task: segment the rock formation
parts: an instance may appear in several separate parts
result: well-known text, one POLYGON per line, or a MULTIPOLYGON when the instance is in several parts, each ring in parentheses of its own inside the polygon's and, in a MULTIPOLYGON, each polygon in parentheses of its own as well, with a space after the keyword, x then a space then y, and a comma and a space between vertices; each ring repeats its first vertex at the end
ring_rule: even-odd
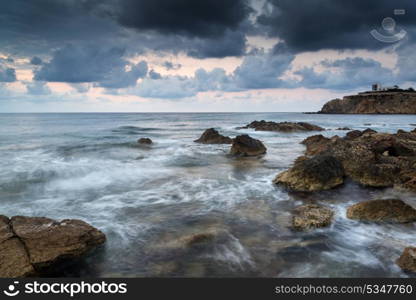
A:
POLYGON ((416 209, 415 209, 401 200, 395 199, 389 199, 385 200, 372 200, 363 202, 350 206, 347 210, 347 217, 351 219, 359 220, 364 221, 381 222, 398 223, 405 223, 412 222, 416 221, 416 209))
POLYGON ((305 205, 299 206, 295 208, 292 223, 293 228, 297 230, 308 230, 316 228, 326 227, 330 225, 332 221, 333 216, 333 212, 329 209, 325 207, 317 205, 311 204, 309 205, 305 205))
POLYGON ((149 145, 153 144, 153 141, 149 138, 140 138, 137 142, 142 145, 149 145))
POLYGON ((211 128, 204 131, 204 132, 199 139, 195 140, 194 142, 198 143, 207 144, 231 144, 232 142, 232 138, 221 135, 218 131, 213 128, 211 128))
POLYGON ((64 220, 60 222, 47 218, 41 217, 32 217, 16 216, 9 219, 4 216, 0 216, 0 277, 18 277, 37 276, 47 273, 48 269, 56 265, 61 262, 79 258, 97 246, 105 242, 105 235, 99 230, 80 220, 64 220))
POLYGON ((293 191, 310 192, 330 189, 342 184, 344 180, 344 170, 342 165, 335 157, 327 155, 319 155, 311 158, 303 157, 298 158, 292 168, 279 174, 274 181, 275 184, 280 184, 293 191))
MULTIPOLYGON (((335 136, 330 139, 319 135, 307 138, 303 142, 306 146, 306 155, 316 157, 331 156, 342 164, 346 176, 365 186, 378 187, 391 187, 416 191, 416 131, 409 132, 401 131, 395 134, 378 133, 370 129, 362 131, 355 130, 350 132, 343 138, 335 136)), ((327 176, 333 176, 332 181, 326 177, 326 182, 331 184, 318 183, 325 177, 312 176, 311 168, 326 170, 328 166, 328 161, 321 159, 302 158, 303 163, 295 163, 294 167, 284 172, 278 176, 276 182, 284 184, 295 190, 310 190, 326 189, 336 185, 335 183, 340 182, 340 173, 328 171, 327 176), (314 162, 307 166, 307 162, 314 162), (310 184, 313 188, 307 188, 310 184)))
POLYGON ((231 146, 230 154, 236 156, 258 156, 266 153, 267 150, 263 143, 260 140, 254 139, 247 135, 240 135, 235 138, 232 143, 232 148, 231 146))
POLYGON ((238 129, 245 129, 252 128, 258 131, 270 131, 285 132, 308 131, 322 131, 326 129, 309 123, 303 122, 281 122, 277 123, 277 122, 266 121, 262 120, 263 121, 254 121, 247 125, 243 127, 239 127, 238 129))
POLYGON ((407 247, 402 254, 397 260, 396 263, 399 267, 405 271, 415 272, 416 274, 416 248, 414 247, 407 247))
POLYGON ((329 114, 416 114, 416 93, 412 92, 367 92, 356 95, 346 96, 342 99, 335 99, 326 103, 318 113, 329 114))

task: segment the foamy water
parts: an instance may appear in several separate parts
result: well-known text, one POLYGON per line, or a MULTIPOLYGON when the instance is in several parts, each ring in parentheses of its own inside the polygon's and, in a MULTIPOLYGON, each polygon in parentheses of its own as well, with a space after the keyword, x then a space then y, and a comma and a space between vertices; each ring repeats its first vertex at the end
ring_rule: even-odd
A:
POLYGON ((79 276, 259 276, 290 277, 407 276, 394 263, 405 246, 416 245, 414 234, 416 225, 383 225, 359 223, 344 217, 347 207, 356 202, 377 198, 399 197, 416 207, 415 194, 402 194, 390 189, 365 189, 350 182, 336 190, 308 195, 293 195, 271 183, 277 173, 288 168, 305 149, 299 142, 315 132, 290 134, 234 129, 255 120, 284 121, 305 121, 327 128, 326 136, 343 135, 347 132, 334 129, 345 126, 355 129, 371 128, 379 131, 394 132, 398 129, 413 130, 414 116, 381 116, 309 115, 294 113, 208 114, 0 114, 0 213, 9 216, 17 215, 44 216, 57 219, 72 218, 83 219, 105 232, 108 238, 106 245, 87 258, 84 263, 75 266, 62 275, 79 276), (214 127, 225 135, 234 136, 245 133, 264 142, 269 152, 262 158, 232 158, 228 156, 229 145, 204 145, 193 143, 206 128, 214 127), (335 212, 335 219, 331 227, 304 233, 295 232, 290 229, 290 212, 295 206, 312 202, 330 206, 335 212), (203 249, 184 250, 179 244, 183 236, 207 232, 221 232, 211 246, 203 249), (141 137, 150 137, 155 143, 150 147, 139 147, 135 141, 141 137))

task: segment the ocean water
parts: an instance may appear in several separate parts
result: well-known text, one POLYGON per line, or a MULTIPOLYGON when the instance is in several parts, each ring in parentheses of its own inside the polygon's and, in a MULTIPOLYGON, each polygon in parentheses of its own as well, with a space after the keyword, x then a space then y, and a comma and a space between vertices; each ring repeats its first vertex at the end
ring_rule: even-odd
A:
POLYGON ((315 132, 298 133, 256 132, 250 129, 238 130, 234 128, 256 120, 309 122, 327 128, 322 134, 329 136, 346 134, 335 129, 346 126, 355 129, 371 128, 383 132, 414 129, 415 116, 381 115, 313 115, 294 113, 95 113, 78 114, 0 114, 0 214, 11 216, 15 215, 44 216, 56 219, 77 218, 84 220, 104 231, 108 238, 107 243, 82 261, 62 271, 59 276, 104 276, 137 277, 147 276, 292 277, 408 277, 394 263, 406 246, 415 245, 415 224, 402 225, 361 223, 347 219, 345 215, 347 206, 360 201, 378 198, 399 197, 416 207, 416 195, 396 192, 391 189, 366 189, 350 181, 335 190, 312 194, 292 194, 272 184, 272 179, 280 172, 288 168, 305 149, 299 142, 315 132), (225 135, 234 136, 245 133, 264 142, 269 151, 262 158, 232 158, 227 155, 230 145, 203 145, 194 143, 204 130, 213 127, 225 135), (291 209, 303 203, 321 203, 335 210, 335 219, 330 227, 304 233, 292 231, 290 227, 291 209), (207 247, 189 249, 182 246, 188 235, 215 232, 218 237, 207 247), (136 142, 139 137, 150 137, 155 143, 150 147, 139 147, 136 142))

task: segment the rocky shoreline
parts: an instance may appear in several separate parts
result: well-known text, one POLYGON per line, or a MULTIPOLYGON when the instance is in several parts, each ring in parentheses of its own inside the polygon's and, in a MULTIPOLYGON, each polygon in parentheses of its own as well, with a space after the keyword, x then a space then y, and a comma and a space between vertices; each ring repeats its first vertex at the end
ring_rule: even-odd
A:
MULTIPOLYGON (((364 187, 381 188, 391 188, 412 193, 416 193, 416 129, 409 131, 400 130, 393 134, 377 132, 371 129, 361 130, 350 130, 342 137, 338 136, 328 137, 320 134, 312 135, 301 141, 305 148, 305 154, 297 158, 290 168, 278 174, 272 182, 292 193, 309 194, 338 188, 348 180, 353 181, 364 187)), ((67 220, 57 221, 42 217, 0 216, 0 277, 48 276, 52 270, 64 262, 76 262, 105 242, 106 236, 99 230, 80 220, 67 220)), ((214 249, 221 244, 234 242, 234 238, 224 226, 200 226, 178 236, 156 237, 155 242, 145 249, 148 256, 168 256, 170 264, 154 267, 155 274, 162 274, 164 269, 176 269, 175 257, 192 256, 202 252, 214 249)), ((387 224, 407 224, 416 222, 416 209, 400 198, 382 199, 376 198, 349 205, 344 216, 360 227, 360 223, 387 224)), ((194 141, 200 148, 209 145, 227 145, 229 151, 224 156, 240 162, 255 161, 267 154, 267 146, 261 141, 244 134, 233 137, 222 135, 217 129, 209 128, 194 141)), ((306 202, 301 205, 297 204, 291 211, 288 228, 297 234, 301 232, 318 231, 323 228, 330 227, 339 216, 329 205, 306 202)), ((284 133, 324 131, 324 128, 304 122, 283 122, 255 121, 238 129, 249 129, 284 133)), ((411 245, 406 245, 401 256, 391 258, 403 271, 416 273, 416 248, 411 245)), ((150 151, 154 151, 154 141, 146 137, 141 137, 136 143, 150 151)), ((257 223, 262 219, 252 214, 257 223)), ((351 128, 341 127, 337 129, 346 131, 351 128)), ((240 213, 247 216, 242 207, 240 213)), ((248 212, 254 208, 247 207, 248 212)))
POLYGON ((366 92, 355 95, 346 96, 341 99, 335 99, 326 103, 318 113, 323 114, 416 114, 416 92, 404 92, 366 92))

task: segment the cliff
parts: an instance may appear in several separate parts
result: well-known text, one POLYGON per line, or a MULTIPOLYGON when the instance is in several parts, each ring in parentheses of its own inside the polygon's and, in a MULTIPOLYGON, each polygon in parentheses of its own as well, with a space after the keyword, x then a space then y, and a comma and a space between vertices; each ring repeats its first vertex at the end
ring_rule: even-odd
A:
POLYGON ((326 103, 318 113, 327 114, 416 114, 416 92, 364 92, 357 95, 346 96, 341 99, 335 99, 326 103))

